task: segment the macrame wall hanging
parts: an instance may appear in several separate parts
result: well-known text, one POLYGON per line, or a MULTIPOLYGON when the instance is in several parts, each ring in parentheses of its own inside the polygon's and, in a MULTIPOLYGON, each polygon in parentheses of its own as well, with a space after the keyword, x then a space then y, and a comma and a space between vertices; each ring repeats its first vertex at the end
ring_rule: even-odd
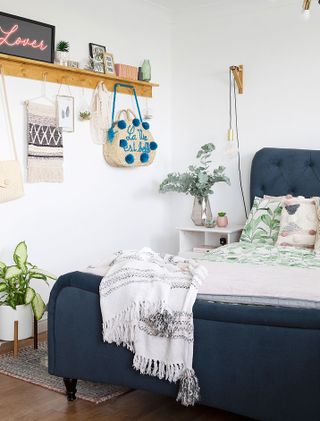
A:
POLYGON ((28 149, 28 182, 63 182, 63 141, 61 128, 57 127, 56 120, 56 106, 27 101, 28 149))
POLYGON ((27 113, 27 126, 28 156, 27 163, 28 167, 27 178, 28 182, 63 182, 63 144, 62 129, 57 126, 56 109, 56 103, 46 96, 46 80, 44 79, 42 87, 42 95, 33 99, 26 101, 27 113))

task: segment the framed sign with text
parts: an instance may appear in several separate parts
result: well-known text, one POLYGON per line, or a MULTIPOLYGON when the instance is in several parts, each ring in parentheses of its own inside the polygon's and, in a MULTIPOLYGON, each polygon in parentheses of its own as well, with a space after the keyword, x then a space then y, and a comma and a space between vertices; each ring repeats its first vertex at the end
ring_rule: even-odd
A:
POLYGON ((55 27, 48 24, 36 21, 1 12, 0 13, 0 53, 12 55, 35 60, 53 63, 54 59, 55 33, 55 27))

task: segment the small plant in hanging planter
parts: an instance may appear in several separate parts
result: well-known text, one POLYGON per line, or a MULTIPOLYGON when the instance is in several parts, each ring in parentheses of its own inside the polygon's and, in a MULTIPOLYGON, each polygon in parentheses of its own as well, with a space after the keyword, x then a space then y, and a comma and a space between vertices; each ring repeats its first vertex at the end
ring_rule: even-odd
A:
POLYGON ((81 112, 80 110, 79 115, 79 119, 83 121, 86 120, 90 120, 91 118, 91 112, 89 111, 83 111, 81 112))
POLYGON ((202 146, 198 152, 196 158, 200 161, 198 165, 190 165, 185 173, 172 173, 168 174, 165 180, 161 183, 159 191, 162 193, 171 192, 175 192, 188 194, 194 197, 194 204, 191 218, 195 225, 205 225, 205 220, 212 220, 212 214, 208 195, 213 194, 212 188, 216 182, 224 182, 230 185, 230 179, 224 174, 225 170, 225 167, 221 166, 215 169, 210 169, 212 163, 211 156, 215 148, 214 143, 209 143, 202 146))
POLYGON ((65 41, 60 41, 57 43, 56 50, 56 62, 61 65, 65 65, 66 66, 68 64, 69 54, 70 45, 69 42, 65 41))
POLYGON ((41 296, 30 285, 31 280, 43 280, 48 286, 48 279, 56 280, 56 277, 28 262, 27 244, 23 241, 18 244, 15 249, 13 255, 13 260, 15 264, 10 265, 0 262, 0 339, 5 340, 13 340, 13 328, 14 320, 19 320, 19 339, 24 339, 32 335, 32 312, 37 320, 41 319, 45 310, 45 304, 41 296))

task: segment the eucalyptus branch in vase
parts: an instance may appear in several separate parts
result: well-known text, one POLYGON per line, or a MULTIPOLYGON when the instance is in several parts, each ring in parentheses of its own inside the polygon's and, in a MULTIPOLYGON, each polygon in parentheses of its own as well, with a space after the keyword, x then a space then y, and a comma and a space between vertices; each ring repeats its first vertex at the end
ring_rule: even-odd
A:
POLYGON ((187 171, 182 173, 169 173, 165 179, 161 184, 159 189, 160 193, 173 192, 183 193, 194 197, 194 205, 192 215, 192 219, 195 225, 204 225, 206 220, 212 220, 212 214, 209 199, 209 195, 213 194, 213 186, 220 181, 230 185, 230 180, 225 174, 225 167, 219 166, 213 169, 212 166, 212 154, 215 149, 214 143, 209 143, 202 146, 198 152, 196 157, 199 162, 198 164, 189 166, 187 171))

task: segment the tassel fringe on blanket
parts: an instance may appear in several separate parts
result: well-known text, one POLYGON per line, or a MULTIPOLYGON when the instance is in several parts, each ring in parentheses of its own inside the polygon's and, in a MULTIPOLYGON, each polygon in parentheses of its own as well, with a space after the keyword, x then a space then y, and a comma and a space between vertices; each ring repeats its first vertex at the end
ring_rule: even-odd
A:
POLYGON ((137 251, 122 251, 117 253, 110 263, 110 268, 100 285, 100 300, 103 322, 103 337, 105 342, 124 346, 134 353, 133 367, 142 374, 153 376, 172 382, 180 381, 179 390, 177 400, 186 406, 193 405, 200 399, 200 389, 198 380, 192 367, 193 351, 193 319, 192 308, 196 298, 198 288, 206 274, 206 270, 195 262, 168 255, 163 258, 158 254, 147 248, 137 251))

